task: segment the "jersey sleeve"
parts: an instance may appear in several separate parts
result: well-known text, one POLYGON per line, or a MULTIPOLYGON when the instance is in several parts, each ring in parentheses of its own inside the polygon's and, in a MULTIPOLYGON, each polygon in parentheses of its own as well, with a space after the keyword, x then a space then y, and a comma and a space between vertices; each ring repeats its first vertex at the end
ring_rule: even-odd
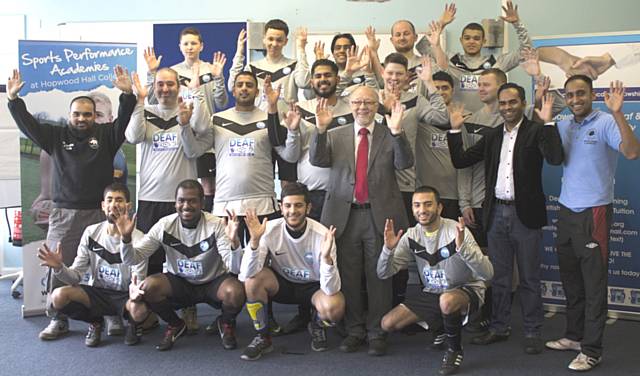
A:
POLYGON ((341 281, 338 269, 337 262, 337 254, 335 241, 334 241, 331 249, 330 254, 333 264, 331 265, 325 263, 321 259, 320 266, 320 287, 323 292, 328 295, 333 295, 339 292, 341 288, 341 281))
POLYGON ((384 245, 380 254, 377 265, 377 274, 380 279, 385 279, 389 278, 401 270, 408 268, 409 263, 413 257, 411 250, 409 247, 408 235, 406 232, 402 237, 394 250, 390 250, 384 245))

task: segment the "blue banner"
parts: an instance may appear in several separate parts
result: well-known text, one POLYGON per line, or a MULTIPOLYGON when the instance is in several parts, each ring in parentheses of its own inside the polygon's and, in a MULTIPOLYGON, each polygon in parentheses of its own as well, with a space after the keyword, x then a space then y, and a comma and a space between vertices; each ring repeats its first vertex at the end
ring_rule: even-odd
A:
POLYGON ((29 93, 44 92, 56 89, 66 92, 83 91, 88 91, 103 85, 107 87, 113 87, 112 82, 115 78, 113 70, 117 63, 130 71, 136 70, 137 49, 135 44, 125 43, 104 43, 19 40, 19 69, 23 79, 26 83, 20 93, 23 96, 29 93))
MULTIPOLYGON (((639 166, 637 161, 628 161, 620 154, 616 173, 612 224, 609 234, 609 310, 631 313, 640 313, 640 255, 637 251, 640 247, 640 196, 636 190, 640 185, 640 176, 637 172, 639 166)), ((573 58, 583 58, 590 64, 591 72, 599 74, 593 83, 596 98, 593 102, 593 108, 608 112, 604 99, 604 93, 608 91, 610 82, 619 80, 624 83, 626 90, 623 111, 627 120, 637 136, 640 122, 640 77, 637 73, 640 59, 635 57, 640 48, 640 34, 629 33, 624 35, 560 37, 533 41, 534 47, 558 47, 573 58)), ((545 303, 565 305, 565 297, 559 275, 558 261, 555 246, 557 215, 560 207, 558 202, 561 186, 562 168, 546 165, 543 180, 547 201, 549 225, 544 228, 542 271, 542 292, 545 303)), ((558 66, 544 63, 542 67, 543 73, 551 77, 552 85, 561 89, 568 73, 558 66)), ((570 111, 566 110, 556 117, 556 121, 572 116, 570 111)))

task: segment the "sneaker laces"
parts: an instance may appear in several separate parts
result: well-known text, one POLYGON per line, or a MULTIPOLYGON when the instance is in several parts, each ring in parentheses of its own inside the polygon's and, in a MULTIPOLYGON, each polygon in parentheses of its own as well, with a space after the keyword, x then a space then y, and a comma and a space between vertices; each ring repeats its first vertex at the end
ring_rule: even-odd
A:
POLYGON ((263 346, 266 342, 266 340, 260 335, 256 335, 251 342, 248 347, 252 347, 259 348, 263 346))
POLYGON ((326 332, 323 327, 317 324, 313 324, 315 325, 311 325, 311 333, 313 338, 320 341, 326 341, 326 332))

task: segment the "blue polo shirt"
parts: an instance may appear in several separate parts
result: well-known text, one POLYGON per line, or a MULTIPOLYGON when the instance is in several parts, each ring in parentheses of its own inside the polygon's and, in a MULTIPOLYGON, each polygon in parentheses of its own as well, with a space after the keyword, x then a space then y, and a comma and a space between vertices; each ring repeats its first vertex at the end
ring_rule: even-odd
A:
POLYGON ((612 115, 595 109, 580 123, 575 122, 574 117, 570 117, 558 123, 558 128, 561 138, 564 151, 563 176, 559 202, 576 213, 591 207, 606 205, 613 202, 614 194, 614 179, 617 163, 619 146, 621 142, 621 136, 617 125, 612 115))

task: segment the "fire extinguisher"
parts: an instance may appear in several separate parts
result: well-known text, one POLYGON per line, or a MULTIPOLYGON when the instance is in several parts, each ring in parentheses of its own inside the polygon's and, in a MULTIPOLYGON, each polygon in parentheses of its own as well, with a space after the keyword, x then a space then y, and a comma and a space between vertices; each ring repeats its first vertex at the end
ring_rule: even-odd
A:
POLYGON ((22 246, 22 238, 23 240, 22 232, 22 214, 21 210, 16 210, 14 213, 14 227, 12 243, 15 246, 22 246))

